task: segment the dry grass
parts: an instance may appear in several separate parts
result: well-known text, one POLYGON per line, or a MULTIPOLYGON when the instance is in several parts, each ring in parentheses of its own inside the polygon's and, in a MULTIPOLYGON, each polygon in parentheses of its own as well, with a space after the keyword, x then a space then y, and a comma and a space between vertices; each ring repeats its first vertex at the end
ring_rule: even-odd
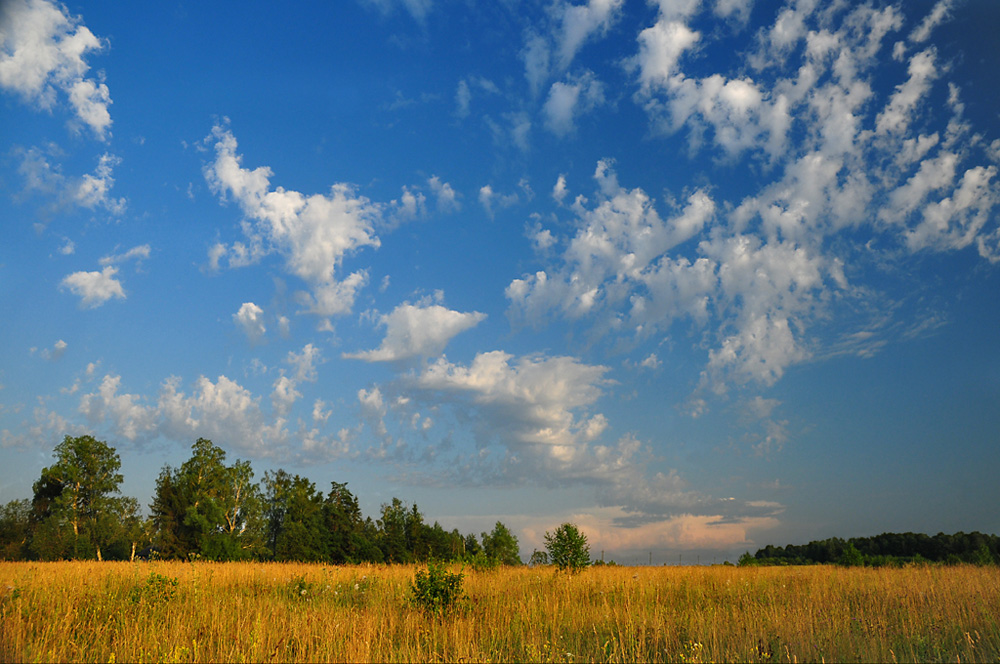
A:
POLYGON ((612 661, 760 661, 997 661, 1000 657, 1000 571, 968 566, 894 569, 688 567, 684 568, 594 568, 572 578, 549 569, 505 569, 477 574, 466 569, 465 591, 469 597, 459 610, 441 620, 426 615, 411 604, 409 586, 418 567, 342 567, 286 564, 138 563, 0 563, 0 659, 6 661, 193 662, 340 661, 612 661))

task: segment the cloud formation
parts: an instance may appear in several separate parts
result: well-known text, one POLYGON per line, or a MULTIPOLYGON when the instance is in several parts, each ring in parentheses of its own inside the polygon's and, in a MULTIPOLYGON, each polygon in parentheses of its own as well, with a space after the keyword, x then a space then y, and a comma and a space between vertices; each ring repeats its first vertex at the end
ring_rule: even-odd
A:
POLYGON ((440 355, 450 340, 458 334, 473 327, 486 318, 485 314, 478 312, 466 313, 450 310, 438 304, 414 304, 405 303, 398 306, 390 313, 380 317, 379 324, 386 328, 386 334, 379 348, 367 351, 343 354, 345 358, 358 359, 370 362, 398 362, 420 357, 426 358, 440 355))
POLYGON ((125 299, 126 295, 121 283, 115 276, 119 269, 109 265, 99 272, 95 271, 81 271, 73 273, 65 277, 60 284, 61 288, 69 289, 73 293, 81 298, 81 306, 85 308, 96 308, 113 298, 125 299))
POLYGON ((28 102, 46 110, 53 108, 60 97, 68 101, 78 119, 103 141, 108 135, 112 122, 108 106, 112 103, 107 85, 87 75, 90 67, 86 60, 90 53, 102 50, 103 44, 78 18, 69 16, 64 6, 45 0, 11 0, 0 5, 0 86, 18 93, 28 102))
POLYGON ((248 220, 243 227, 247 242, 236 241, 231 246, 217 245, 211 252, 211 263, 217 267, 224 256, 232 267, 256 262, 270 253, 277 252, 284 256, 288 270, 311 286, 311 292, 300 294, 300 301, 307 311, 323 317, 350 313, 358 290, 368 281, 367 271, 359 270, 345 276, 338 274, 345 256, 363 247, 377 247, 381 244, 373 229, 382 216, 382 207, 355 193, 348 184, 335 184, 328 195, 316 194, 307 196, 282 187, 270 188, 271 170, 265 166, 250 170, 242 167, 235 137, 227 128, 217 125, 211 134, 217 158, 204 169, 206 179, 214 192, 224 198, 232 195, 248 220))

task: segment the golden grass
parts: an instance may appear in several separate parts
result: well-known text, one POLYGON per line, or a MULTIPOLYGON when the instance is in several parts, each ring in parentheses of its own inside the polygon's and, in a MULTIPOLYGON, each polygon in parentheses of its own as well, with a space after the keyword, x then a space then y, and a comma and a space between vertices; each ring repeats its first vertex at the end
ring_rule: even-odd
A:
POLYGON ((409 585, 419 567, 336 566, 252 563, 63 563, 0 563, 0 660, 32 662, 92 661, 97 662, 439 661, 468 662, 535 661, 568 662, 684 661, 689 662, 998 661, 1000 653, 1000 570, 967 566, 893 569, 684 567, 592 568, 574 577, 546 569, 517 568, 478 573, 467 570, 464 587, 469 600, 443 620, 427 615, 411 604, 409 585))

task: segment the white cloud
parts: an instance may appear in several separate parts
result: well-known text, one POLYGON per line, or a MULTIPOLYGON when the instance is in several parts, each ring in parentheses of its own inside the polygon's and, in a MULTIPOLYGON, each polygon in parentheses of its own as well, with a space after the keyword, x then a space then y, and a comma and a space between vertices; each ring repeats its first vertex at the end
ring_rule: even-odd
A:
POLYGON ((508 208, 518 203, 519 197, 516 192, 508 194, 500 194, 494 191, 491 185, 488 184, 481 187, 479 191, 478 199, 484 210, 492 220, 495 214, 495 206, 501 208, 508 208))
POLYGON ((374 231, 375 224, 382 219, 383 207, 355 194, 349 185, 333 184, 329 195, 306 195, 279 187, 272 190, 270 184, 271 170, 264 166, 250 171, 241 166, 242 157, 236 153, 236 139, 228 129, 216 125, 211 136, 215 141, 216 160, 205 167, 205 177, 213 191, 223 197, 232 195, 250 221, 243 227, 250 246, 237 242, 225 250, 213 249, 211 262, 217 266, 222 256, 227 256, 232 267, 254 262, 272 252, 280 252, 285 258, 288 270, 310 285, 312 293, 301 293, 299 300, 308 311, 324 317, 350 312, 358 290, 367 282, 367 272, 362 270, 341 278, 338 273, 345 256, 363 247, 378 247, 380 242, 374 231))
POLYGON ((524 49, 520 52, 525 65, 525 76, 533 95, 537 95, 548 78, 551 64, 551 53, 548 41, 542 36, 534 33, 530 33, 526 36, 524 49))
MULTIPOLYGON (((35 146, 26 150, 17 148, 12 152, 22 158, 18 170, 25 180, 25 192, 37 191, 51 198, 52 202, 48 209, 49 213, 75 206, 91 209, 102 209, 116 216, 123 214, 127 207, 127 200, 123 197, 115 199, 110 193, 115 181, 113 177, 113 168, 121 162, 118 157, 109 153, 101 155, 93 174, 88 173, 78 177, 69 177, 63 174, 59 164, 51 164, 48 156, 35 146)), ((58 154, 58 148, 50 145, 48 152, 58 154)))
POLYGON ((564 174, 560 174, 555 185, 554 186, 552 192, 552 197, 558 204, 562 205, 565 198, 568 193, 566 175, 564 174))
POLYGON ((374 362, 392 362, 403 361, 418 357, 430 357, 440 355, 450 340, 458 334, 473 327, 486 318, 485 314, 477 312, 465 313, 451 310, 439 305, 414 305, 405 303, 396 307, 392 313, 381 316, 379 324, 386 328, 386 334, 379 348, 372 350, 354 353, 345 353, 343 357, 374 362))
POLYGON ((55 361, 62 357, 65 353, 68 345, 64 340, 60 339, 55 343, 51 349, 44 349, 40 352, 42 357, 47 360, 55 361))
POLYGON ((558 136, 562 137, 575 131, 575 117, 589 112, 605 102, 603 86, 588 70, 583 75, 571 78, 566 82, 556 82, 552 84, 548 97, 542 109, 545 116, 547 128, 558 136))
POLYGON ((896 90, 885 109, 880 113, 876 120, 876 134, 900 133, 906 130, 914 114, 914 110, 928 91, 932 82, 938 75, 936 64, 936 51, 932 47, 913 56, 910 61, 908 71, 910 78, 904 83, 897 86, 896 90))
MULTIPOLYGON (((290 459, 295 456, 327 460, 352 454, 346 431, 326 435, 319 427, 307 428, 301 420, 293 433, 288 427, 287 414, 301 396, 294 379, 281 376, 273 383, 271 395, 272 413, 267 413, 261 407, 261 398, 227 376, 220 376, 214 381, 200 375, 189 393, 182 391, 180 377, 170 377, 162 382, 158 395, 154 398, 123 392, 121 376, 108 374, 104 376, 97 390, 81 396, 79 410, 93 427, 108 426, 114 435, 133 443, 145 442, 161 437, 177 441, 188 441, 200 437, 208 438, 222 447, 258 458, 290 459), (298 450, 292 446, 292 441, 301 441, 298 450)), ((323 401, 315 400, 312 411, 314 425, 325 425, 331 413, 323 410, 323 401)))
POLYGON ((286 417, 297 400, 303 396, 296 388, 298 382, 282 374, 275 380, 271 397, 273 410, 280 417, 286 417))
POLYGON ((285 361, 295 369, 294 376, 296 381, 316 382, 318 376, 316 366, 317 364, 322 363, 322 351, 310 343, 305 345, 300 353, 289 351, 285 361))
POLYGON ((694 46, 700 40, 700 33, 691 30, 681 22, 660 19, 654 26, 644 29, 638 37, 639 49, 635 62, 639 69, 639 80, 644 90, 667 85, 674 74, 682 54, 694 46))
POLYGON ((234 321, 251 342, 258 342, 263 337, 266 332, 266 328, 263 321, 263 309, 252 302, 245 302, 232 317, 234 321))
POLYGON ((943 22, 950 18, 950 14, 954 4, 954 0, 939 0, 935 5, 932 10, 916 28, 910 34, 909 39, 913 42, 921 43, 927 40, 934 29, 943 22))
POLYGON ((106 139, 112 122, 108 108, 111 102, 108 86, 87 76, 90 67, 86 61, 88 55, 103 48, 102 42, 76 17, 69 16, 63 6, 44 0, 11 0, 0 5, 0 86, 18 93, 26 100, 42 109, 51 109, 60 95, 68 100, 78 119, 88 126, 99 139, 106 139))
POLYGON ((554 459, 568 461, 576 452, 576 446, 587 429, 590 419, 576 418, 574 411, 593 404, 601 394, 607 367, 586 365, 571 357, 551 357, 533 356, 517 358, 501 351, 477 354, 470 366, 456 365, 442 358, 429 365, 413 379, 413 388, 449 395, 479 410, 481 417, 481 432, 508 437, 504 442, 552 446, 544 453, 554 459))
POLYGON ((560 68, 567 69, 577 53, 583 45, 592 35, 606 32, 616 20, 624 0, 590 0, 584 5, 572 5, 567 2, 558 3, 552 10, 561 20, 559 31, 556 36, 557 42, 557 50, 560 68))
POLYGON ((107 266, 100 272, 91 272, 81 271, 73 273, 65 277, 60 284, 61 288, 67 288, 76 295, 82 297, 81 306, 88 308, 94 308, 100 306, 113 297, 124 299, 126 295, 121 283, 115 277, 118 267, 107 266))
POLYGON ((437 200, 437 208, 439 212, 446 213, 456 212, 461 210, 461 206, 458 200, 458 195, 449 183, 441 181, 438 176, 433 176, 427 181, 437 200))
POLYGON ((125 262, 129 260, 134 260, 139 261, 146 259, 150 256, 151 248, 149 244, 135 246, 124 253, 105 256, 99 259, 99 264, 105 266, 125 262))

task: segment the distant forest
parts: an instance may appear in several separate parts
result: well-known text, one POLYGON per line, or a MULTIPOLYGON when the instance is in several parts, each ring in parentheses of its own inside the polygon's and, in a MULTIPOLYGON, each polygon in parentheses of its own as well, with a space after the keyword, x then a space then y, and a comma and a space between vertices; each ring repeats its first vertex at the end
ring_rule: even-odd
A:
POLYGON ((740 558, 739 565, 796 565, 837 564, 851 566, 896 566, 915 563, 971 564, 988 565, 1000 564, 1000 537, 977 532, 949 534, 940 533, 933 536, 917 533, 885 533, 871 537, 844 539, 836 538, 814 541, 804 545, 766 546, 751 556, 748 552, 740 558))

